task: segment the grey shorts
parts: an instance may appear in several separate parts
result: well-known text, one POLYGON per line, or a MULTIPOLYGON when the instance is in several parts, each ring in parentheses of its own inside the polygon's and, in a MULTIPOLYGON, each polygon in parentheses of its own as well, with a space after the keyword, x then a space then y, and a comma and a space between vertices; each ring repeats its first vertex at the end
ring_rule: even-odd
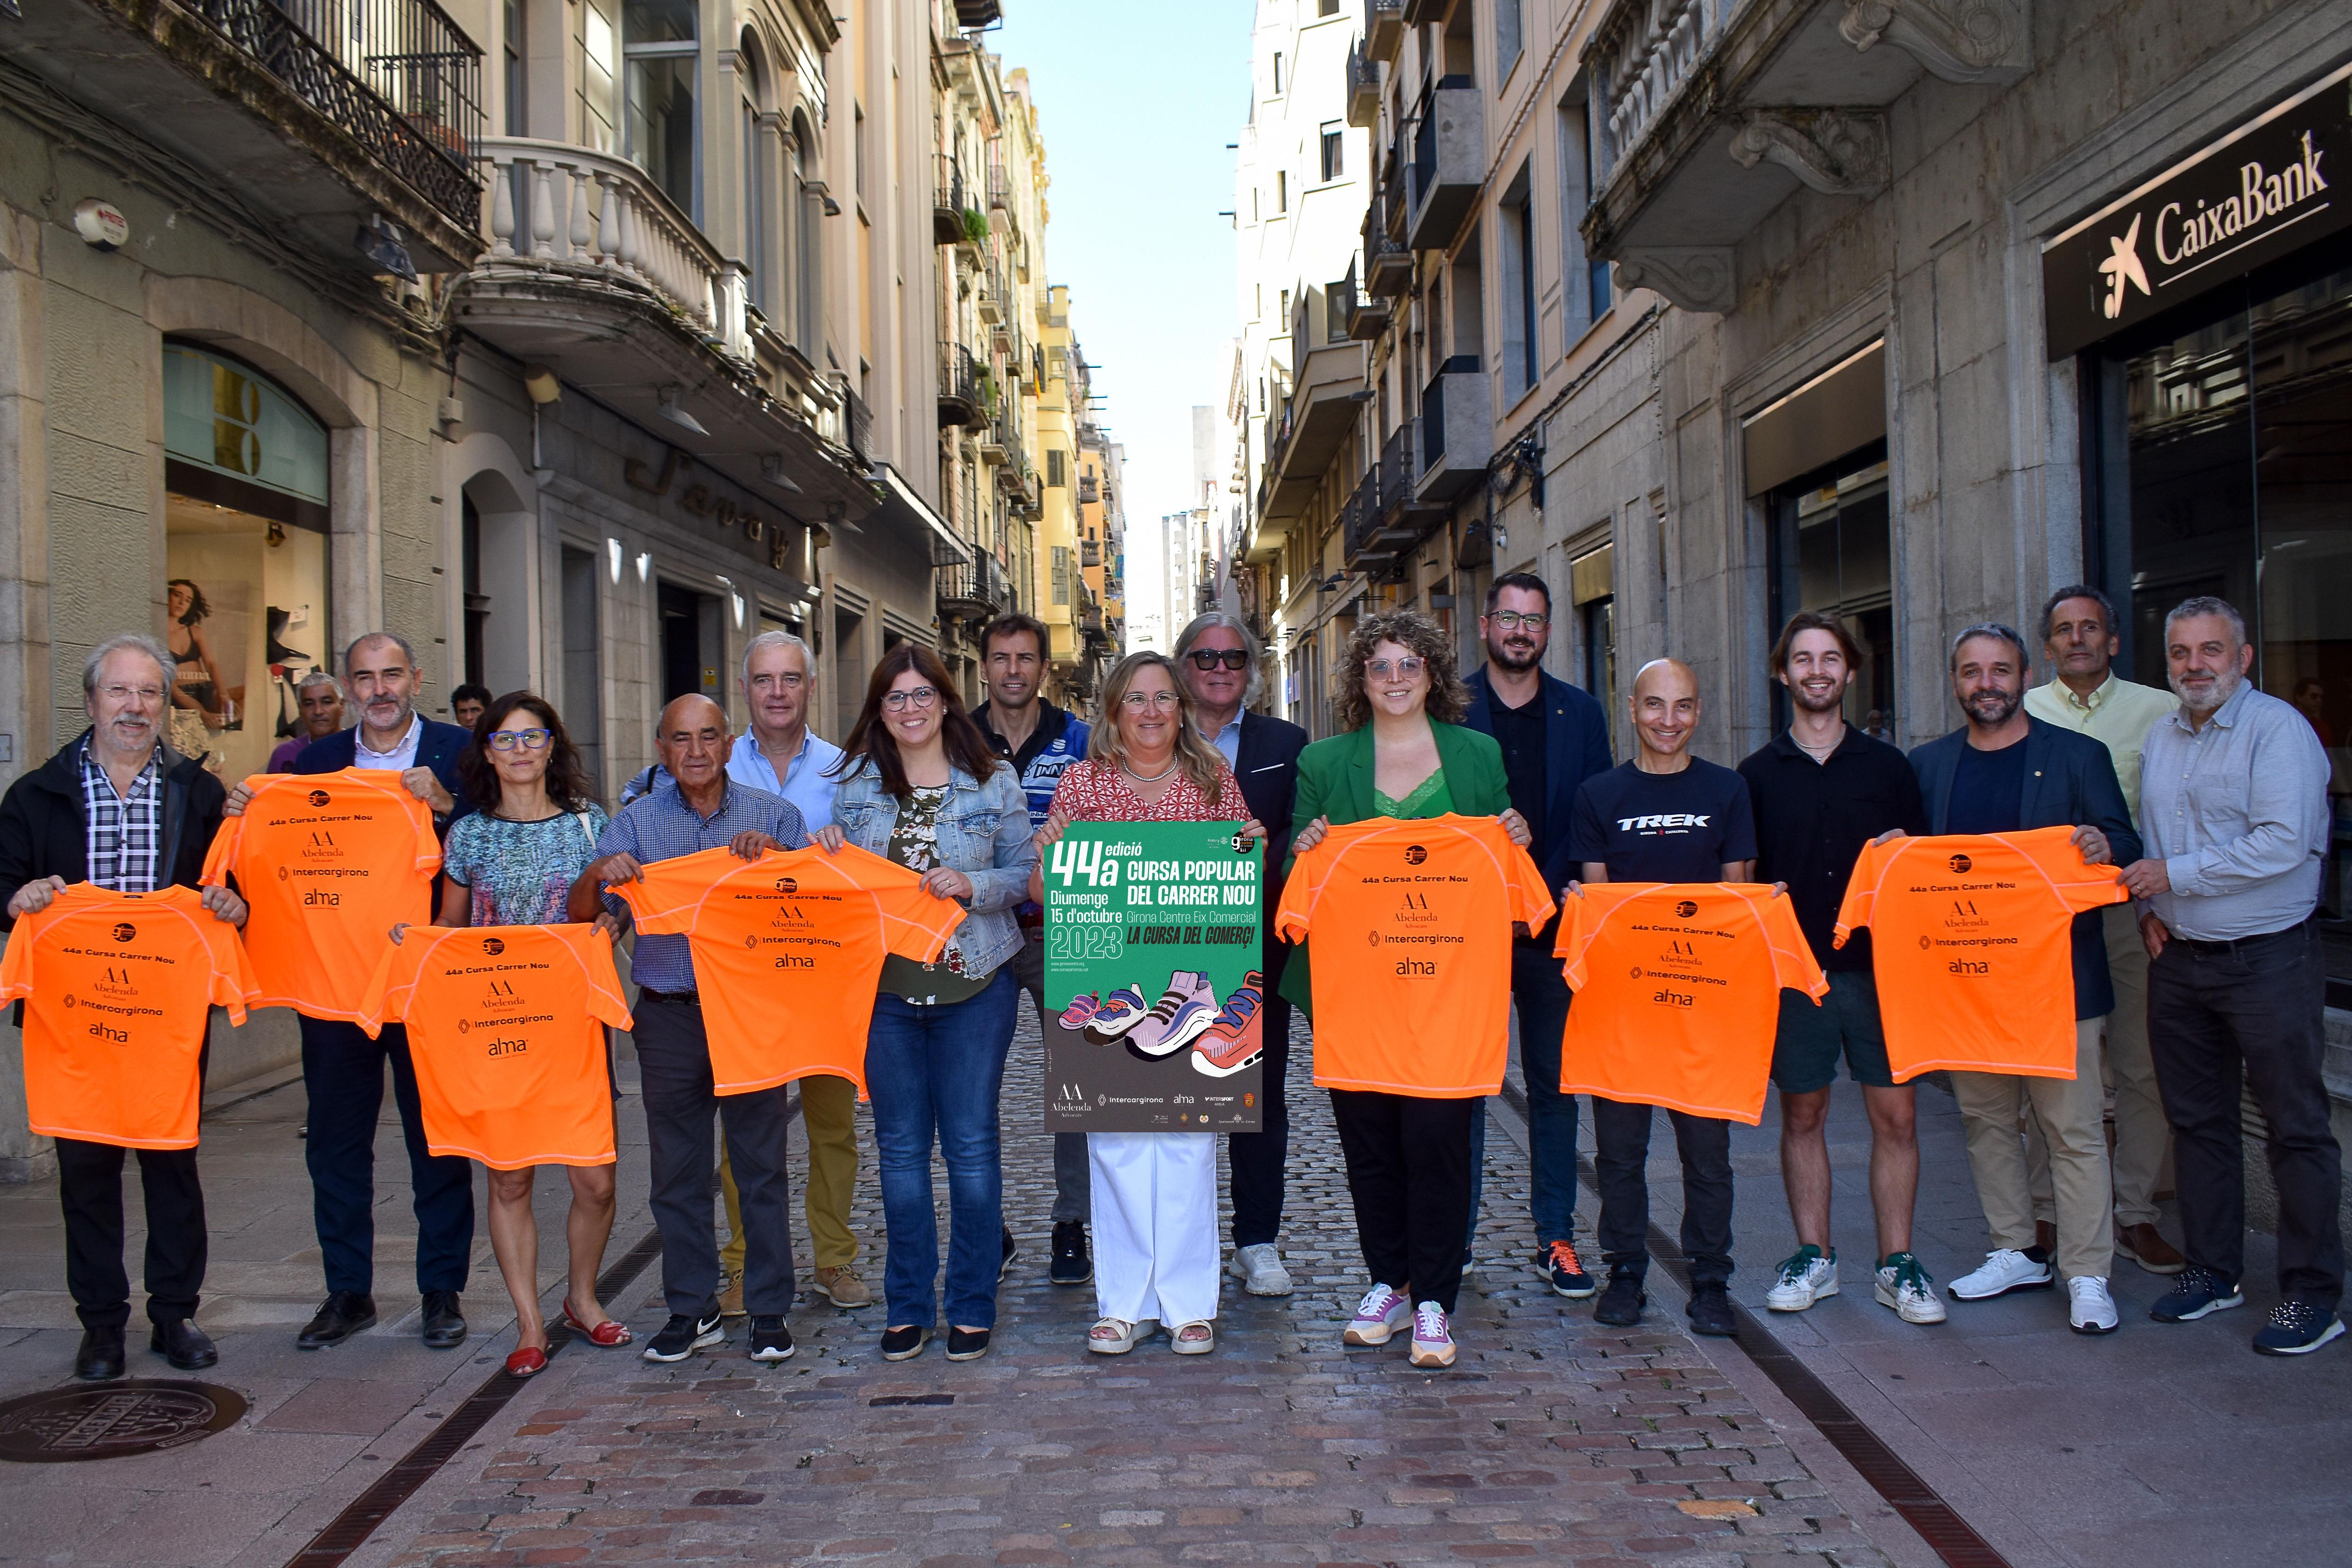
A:
POLYGON ((1829 991, 1817 1007, 1802 992, 1782 991, 1771 1072, 1772 1082, 1784 1093, 1809 1093, 1831 1087, 1842 1056, 1853 1080, 1870 1087, 1895 1087, 1880 1014, 1874 976, 1869 971, 1828 972, 1829 991))

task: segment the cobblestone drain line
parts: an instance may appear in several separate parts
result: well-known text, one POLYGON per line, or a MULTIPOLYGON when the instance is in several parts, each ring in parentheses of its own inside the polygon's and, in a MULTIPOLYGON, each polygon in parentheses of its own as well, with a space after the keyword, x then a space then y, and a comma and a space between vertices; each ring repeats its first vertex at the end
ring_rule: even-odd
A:
MULTIPOLYGON (((1402 1347, 1344 1351, 1338 1331, 1364 1285, 1328 1097, 1311 1089, 1304 1033, 1295 1047, 1292 1145, 1284 1256, 1299 1289, 1286 1300, 1250 1298, 1228 1282, 1214 1356, 1176 1358, 1161 1337, 1118 1359, 1085 1352, 1093 1293, 1044 1284, 1052 1146, 1024 1112, 1040 1095, 1037 1036, 1025 1008, 1006 1088, 1006 1208, 1024 1251, 1001 1290, 995 1349, 982 1362, 950 1365, 936 1348, 904 1364, 879 1362, 880 1312, 804 1305, 794 1315, 796 1359, 764 1371, 744 1361, 740 1342, 670 1368, 581 1354, 560 1357, 416 1496, 403 1531, 383 1531, 366 1556, 372 1568, 558 1568, 566 1564, 892 1563, 942 1568, 1035 1563, 1306 1563, 1347 1565, 1521 1560, 1597 1568, 1830 1563, 1885 1568, 1889 1561, 1842 1511, 1753 1405, 1669 1321, 1609 1331, 1553 1295, 1528 1259, 1525 1158, 1507 1139, 1493 1139, 1478 1262, 1456 1317, 1462 1360, 1453 1371, 1426 1375, 1410 1368, 1402 1347)), ((856 1219, 878 1278, 882 1221, 868 1142, 856 1219)))

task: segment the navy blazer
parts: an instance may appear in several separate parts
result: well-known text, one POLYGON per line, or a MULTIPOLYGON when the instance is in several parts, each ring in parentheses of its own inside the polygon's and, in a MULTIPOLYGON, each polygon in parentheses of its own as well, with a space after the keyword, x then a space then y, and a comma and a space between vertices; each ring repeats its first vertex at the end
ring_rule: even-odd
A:
MULTIPOLYGON (((1533 858, 1543 872, 1547 886, 1556 890, 1580 878, 1580 867, 1570 851, 1575 801, 1584 781, 1612 767, 1606 718, 1601 704, 1586 691, 1547 672, 1540 672, 1542 699, 1550 709, 1547 722, 1546 796, 1543 841, 1530 847, 1533 858)), ((1465 725, 1493 736, 1492 695, 1487 665, 1483 664, 1466 679, 1472 701, 1463 721, 1465 725)))
POLYGON ((1253 816, 1268 833, 1264 863, 1262 971, 1268 992, 1277 984, 1290 947, 1272 934, 1272 918, 1284 889, 1283 868, 1288 855, 1297 775, 1297 757, 1310 739, 1305 730, 1290 721, 1245 709, 1240 716, 1234 774, 1253 816))
MULTIPOLYGON (((462 727, 425 718, 417 749, 416 765, 429 768, 455 801, 455 808, 442 828, 477 809, 457 773, 458 759, 473 742, 473 732, 462 727)), ((356 725, 310 743, 295 756, 290 771, 299 774, 331 773, 356 766, 356 725)))
MULTIPOLYGON (((2142 846, 2124 799, 2110 752, 2103 742, 2029 716, 2020 827, 2025 829, 2089 825, 2100 828, 2109 839, 2112 862, 2125 867, 2142 858, 2142 846)), ((2102 908, 2074 917, 2072 933, 2076 1018, 2098 1017, 2114 1011, 2115 998, 2105 954, 2102 908)), ((1910 752, 1933 835, 1945 832, 1953 782, 1968 733, 1966 725, 1910 752)))

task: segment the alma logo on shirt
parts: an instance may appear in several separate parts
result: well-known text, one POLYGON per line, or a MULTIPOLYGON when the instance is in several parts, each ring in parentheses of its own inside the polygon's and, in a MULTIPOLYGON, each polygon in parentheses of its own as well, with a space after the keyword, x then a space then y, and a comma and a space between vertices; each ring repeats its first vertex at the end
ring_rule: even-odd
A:
POLYGON ((307 795, 308 802, 313 808, 322 808, 330 805, 331 797, 329 792, 323 789, 312 789, 307 795))
POLYGON ((1711 823, 1711 814, 1672 813, 1646 815, 1617 819, 1620 832, 1643 832, 1671 829, 1704 828, 1711 823))
POLYGON ((1968 855, 1956 853, 1949 858, 1948 864, 1949 869, 1955 874, 1966 874, 1972 869, 1972 860, 1968 855))
POLYGON ((129 942, 135 939, 137 933, 135 925, 124 921, 113 926, 111 932, 113 939, 119 942, 129 942))

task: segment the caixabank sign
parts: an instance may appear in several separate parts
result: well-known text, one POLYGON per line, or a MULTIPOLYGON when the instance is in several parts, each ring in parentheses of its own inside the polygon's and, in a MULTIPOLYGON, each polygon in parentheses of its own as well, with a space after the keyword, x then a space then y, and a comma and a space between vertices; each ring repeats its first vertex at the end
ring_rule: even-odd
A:
POLYGON ((2049 356, 2055 361, 2352 224, 2352 64, 2347 64, 2045 242, 2042 257, 2049 356))

